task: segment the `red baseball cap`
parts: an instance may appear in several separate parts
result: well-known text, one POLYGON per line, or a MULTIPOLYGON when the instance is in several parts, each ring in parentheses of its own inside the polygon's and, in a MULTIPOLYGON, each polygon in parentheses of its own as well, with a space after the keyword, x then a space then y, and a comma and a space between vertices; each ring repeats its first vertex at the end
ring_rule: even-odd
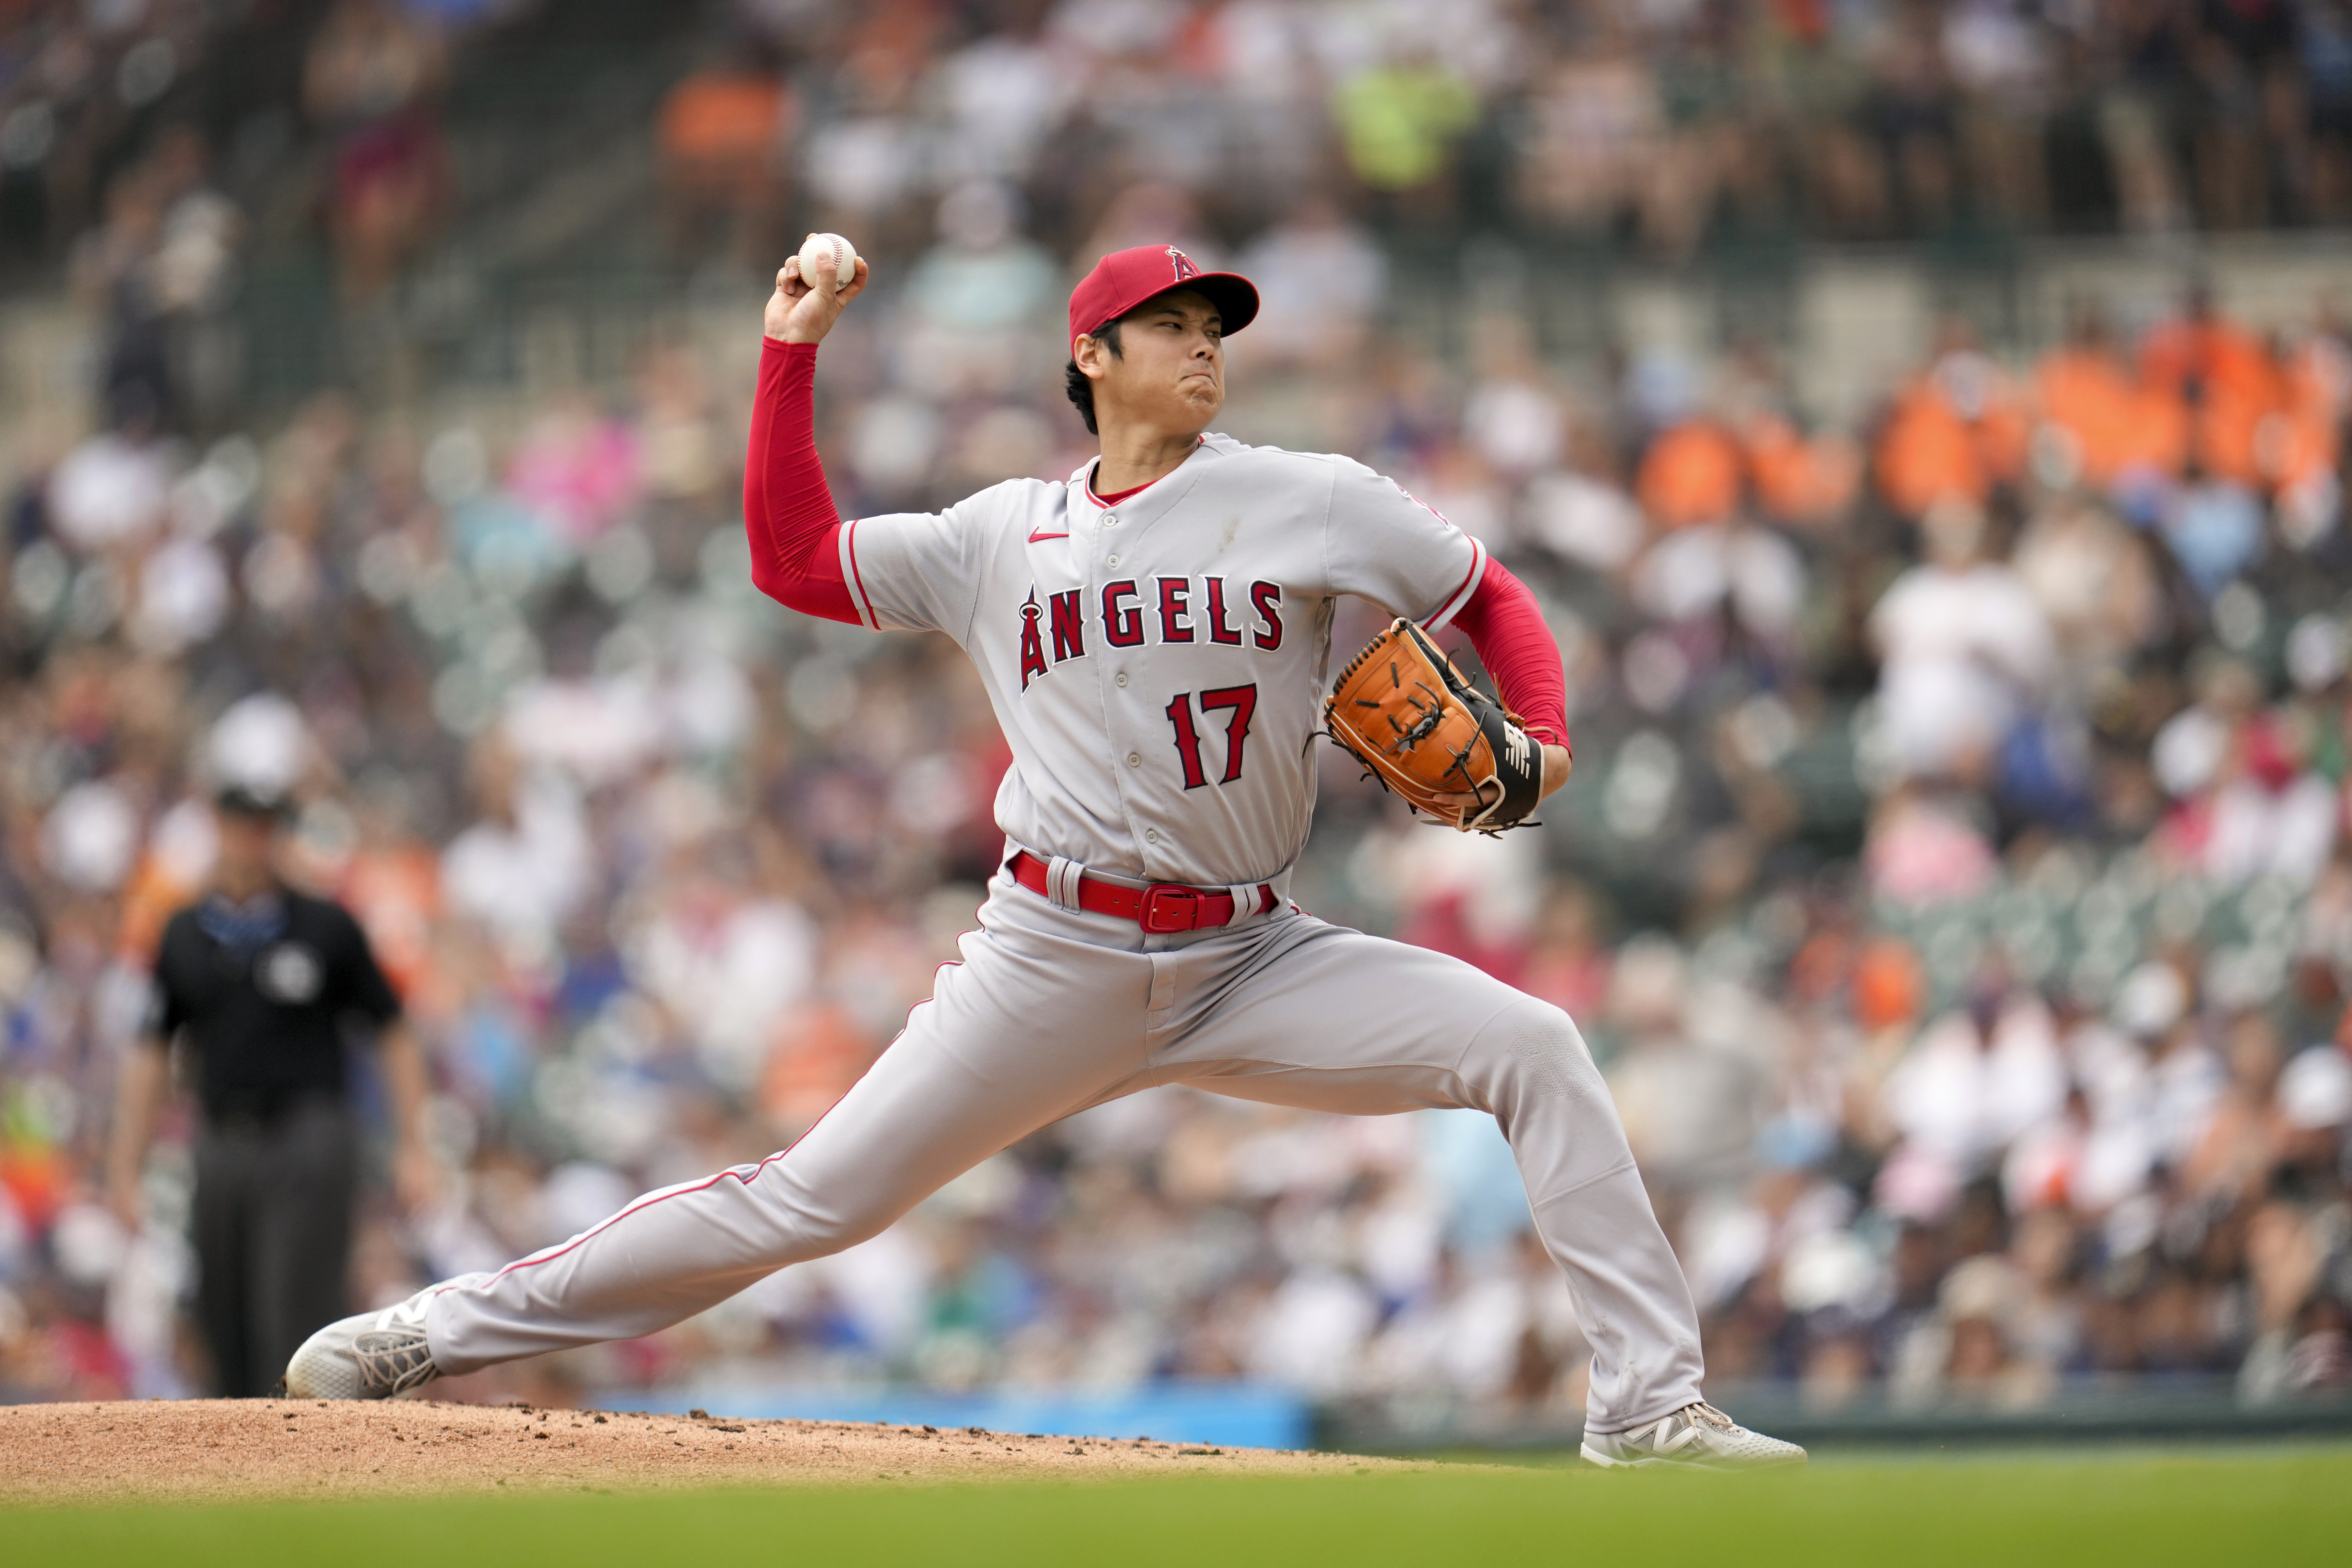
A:
POLYGON ((1076 338, 1095 331, 1159 295, 1179 287, 1194 289, 1205 297, 1219 309, 1224 336, 1239 331, 1252 320, 1259 308, 1258 291, 1245 277, 1232 272, 1204 273, 1181 249, 1172 246, 1143 246, 1104 256, 1074 290, 1069 300, 1069 337, 1073 354, 1076 338))

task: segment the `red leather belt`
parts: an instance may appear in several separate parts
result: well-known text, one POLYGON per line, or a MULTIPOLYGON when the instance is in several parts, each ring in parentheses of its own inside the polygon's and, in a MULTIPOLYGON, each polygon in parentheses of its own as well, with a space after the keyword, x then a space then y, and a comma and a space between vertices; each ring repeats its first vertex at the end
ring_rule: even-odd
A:
MULTIPOLYGON (((1077 904, 1081 910, 1134 921, 1148 934, 1171 934, 1230 925, 1234 917, 1234 899, 1229 890, 1160 883, 1139 888, 1089 875, 1078 877, 1077 904)), ((1048 862, 1024 850, 1015 853, 1008 863, 1017 883, 1040 895, 1050 897, 1048 862)), ((1272 883, 1259 883, 1255 915, 1268 913, 1278 903, 1272 883)))

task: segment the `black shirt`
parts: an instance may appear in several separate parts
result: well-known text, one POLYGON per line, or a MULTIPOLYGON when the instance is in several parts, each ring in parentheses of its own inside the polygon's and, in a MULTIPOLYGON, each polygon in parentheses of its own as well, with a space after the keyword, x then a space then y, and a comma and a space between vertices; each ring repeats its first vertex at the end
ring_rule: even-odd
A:
POLYGON ((266 1120, 312 1096, 340 1096, 345 1087, 344 1023, 354 1017, 380 1027, 399 1017, 400 1005, 357 922, 340 905, 288 890, 278 894, 283 912, 257 921, 215 900, 177 911, 165 926, 155 967, 152 1028, 166 1042, 183 1030, 199 1061, 197 1095, 208 1117, 249 1116, 266 1120))

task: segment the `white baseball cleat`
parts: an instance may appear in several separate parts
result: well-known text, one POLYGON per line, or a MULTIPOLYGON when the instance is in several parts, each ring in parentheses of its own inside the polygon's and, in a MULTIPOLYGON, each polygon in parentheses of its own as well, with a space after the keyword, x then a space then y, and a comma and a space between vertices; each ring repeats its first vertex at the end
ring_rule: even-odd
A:
POLYGON ((1718 1470, 1762 1469, 1806 1464, 1809 1456, 1801 1447, 1748 1430, 1706 1403, 1692 1403, 1653 1423, 1619 1434, 1587 1434, 1580 1447, 1581 1458, 1601 1468, 1680 1467, 1718 1470))
POLYGON ((316 1332, 294 1353, 283 1377, 289 1397, 317 1399, 383 1399, 419 1386, 440 1375, 431 1356, 425 1326, 425 1308, 432 1293, 429 1289, 389 1308, 342 1319, 316 1332))

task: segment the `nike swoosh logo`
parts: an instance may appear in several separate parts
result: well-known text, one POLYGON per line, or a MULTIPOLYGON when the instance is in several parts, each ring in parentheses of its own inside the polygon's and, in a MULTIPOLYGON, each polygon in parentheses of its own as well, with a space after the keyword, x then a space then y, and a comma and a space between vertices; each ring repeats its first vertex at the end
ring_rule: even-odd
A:
POLYGON ((1041 531, 1033 531, 1028 537, 1027 542, 1038 542, 1054 539, 1066 538, 1070 536, 1066 533, 1048 533, 1041 531))

